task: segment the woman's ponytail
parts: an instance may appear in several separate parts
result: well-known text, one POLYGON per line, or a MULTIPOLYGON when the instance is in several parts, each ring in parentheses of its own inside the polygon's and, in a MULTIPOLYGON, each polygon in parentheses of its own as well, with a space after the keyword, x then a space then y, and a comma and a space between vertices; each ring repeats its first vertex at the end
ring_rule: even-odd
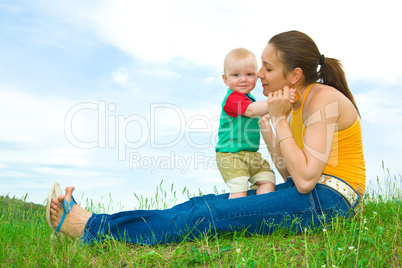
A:
POLYGON ((342 65, 339 60, 332 58, 325 58, 324 63, 320 67, 318 74, 320 79, 323 84, 331 86, 335 88, 342 93, 352 102, 356 109, 360 117, 360 114, 359 110, 355 102, 353 95, 350 90, 347 83, 345 74, 343 70, 342 65))

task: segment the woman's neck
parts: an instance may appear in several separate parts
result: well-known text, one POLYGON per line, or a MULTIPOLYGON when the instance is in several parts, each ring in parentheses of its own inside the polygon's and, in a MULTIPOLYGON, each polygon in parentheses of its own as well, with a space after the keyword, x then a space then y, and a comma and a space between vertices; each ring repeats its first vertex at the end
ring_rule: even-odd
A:
POLYGON ((293 105, 293 110, 298 110, 301 106, 304 98, 307 93, 308 90, 311 85, 312 84, 301 84, 301 83, 298 85, 296 84, 292 87, 296 89, 296 100, 294 104, 293 105))

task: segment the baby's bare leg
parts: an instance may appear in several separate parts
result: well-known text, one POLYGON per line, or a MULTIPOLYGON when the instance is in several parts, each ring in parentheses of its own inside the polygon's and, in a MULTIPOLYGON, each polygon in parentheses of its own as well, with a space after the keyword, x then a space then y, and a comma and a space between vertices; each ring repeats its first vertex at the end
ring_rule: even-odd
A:
POLYGON ((229 198, 229 199, 240 198, 238 197, 243 197, 247 196, 247 191, 243 191, 245 192, 230 193, 229 198))
POLYGON ((254 183, 258 186, 257 193, 257 195, 262 194, 273 192, 274 192, 275 188, 275 184, 269 181, 258 181, 254 183))

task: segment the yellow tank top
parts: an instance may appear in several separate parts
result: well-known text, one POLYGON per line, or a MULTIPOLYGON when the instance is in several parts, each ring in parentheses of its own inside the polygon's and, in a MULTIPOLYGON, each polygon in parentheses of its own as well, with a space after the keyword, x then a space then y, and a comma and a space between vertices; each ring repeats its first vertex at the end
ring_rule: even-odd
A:
MULTIPOLYGON (((357 191, 360 195, 364 194, 366 179, 365 164, 363 151, 361 127, 359 117, 357 117, 355 122, 347 129, 334 133, 333 141, 328 161, 323 171, 323 174, 331 175, 341 179, 346 182, 357 191)), ((303 99, 301 107, 297 111, 292 111, 290 119, 290 127, 294 138, 299 148, 303 149, 304 136, 306 128, 303 122, 302 113, 304 102, 312 86, 311 84, 303 99)))

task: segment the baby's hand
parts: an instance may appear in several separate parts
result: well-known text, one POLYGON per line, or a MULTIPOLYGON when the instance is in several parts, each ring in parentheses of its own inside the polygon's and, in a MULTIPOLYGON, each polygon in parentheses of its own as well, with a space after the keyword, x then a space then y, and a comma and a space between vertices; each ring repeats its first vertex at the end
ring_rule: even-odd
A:
POLYGON ((290 103, 292 104, 296 102, 296 89, 292 88, 289 90, 290 103))

